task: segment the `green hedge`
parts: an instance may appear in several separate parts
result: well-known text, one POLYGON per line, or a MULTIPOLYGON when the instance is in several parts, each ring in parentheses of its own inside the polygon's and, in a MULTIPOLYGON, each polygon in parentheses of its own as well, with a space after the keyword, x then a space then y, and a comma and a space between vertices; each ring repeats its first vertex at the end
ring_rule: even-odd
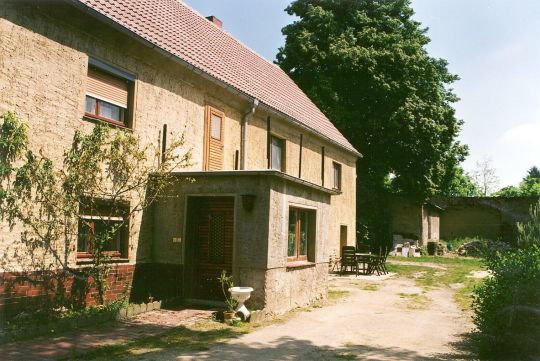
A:
POLYGON ((475 290, 475 296, 473 305, 475 313, 474 321, 480 332, 480 349, 482 356, 492 359, 498 356, 503 358, 512 357, 523 360, 540 354, 540 247, 535 245, 527 248, 504 253, 496 253, 486 257, 486 263, 493 274, 475 290))

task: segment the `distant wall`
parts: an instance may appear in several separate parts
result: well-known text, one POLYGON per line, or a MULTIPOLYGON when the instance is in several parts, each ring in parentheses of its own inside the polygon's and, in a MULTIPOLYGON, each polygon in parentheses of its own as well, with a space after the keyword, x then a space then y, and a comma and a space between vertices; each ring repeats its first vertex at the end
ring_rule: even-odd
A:
POLYGON ((536 197, 477 197, 473 198, 465 197, 457 197, 455 198, 442 198, 432 200, 445 210, 441 213, 440 226, 440 237, 443 239, 449 239, 469 237, 477 237, 495 240, 500 239, 511 243, 515 241, 516 235, 516 222, 524 222, 528 220, 529 216, 529 208, 538 201, 536 197))

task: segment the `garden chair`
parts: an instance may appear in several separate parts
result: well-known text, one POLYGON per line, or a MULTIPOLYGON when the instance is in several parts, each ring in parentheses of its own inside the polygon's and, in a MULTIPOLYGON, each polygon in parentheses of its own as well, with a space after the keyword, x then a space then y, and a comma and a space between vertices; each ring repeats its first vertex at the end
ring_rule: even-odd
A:
POLYGON ((340 266, 341 258, 339 257, 334 253, 333 252, 330 256, 329 263, 329 272, 333 272, 337 269, 340 270, 340 266))
POLYGON ((386 267, 386 261, 388 252, 387 251, 387 247, 384 247, 384 251, 383 248, 379 248, 379 253, 371 258, 370 264, 369 267, 370 273, 377 272, 377 275, 386 274, 388 274, 388 271, 386 267))
POLYGON ((358 276, 358 265, 355 254, 356 250, 354 246, 344 246, 343 245, 342 250, 341 264, 340 273, 343 274, 349 266, 351 270, 351 273, 354 269, 356 273, 356 276, 358 276))

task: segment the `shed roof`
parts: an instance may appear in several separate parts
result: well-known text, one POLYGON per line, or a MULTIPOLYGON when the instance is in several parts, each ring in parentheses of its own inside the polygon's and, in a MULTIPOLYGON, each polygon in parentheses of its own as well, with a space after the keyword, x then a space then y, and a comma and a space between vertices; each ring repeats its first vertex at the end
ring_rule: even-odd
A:
POLYGON ((213 24, 187 5, 177 0, 67 0, 86 10, 91 14, 116 26, 138 39, 166 53, 204 75, 209 76, 231 90, 255 99, 266 106, 329 140, 342 148, 359 155, 355 149, 331 122, 280 67, 268 61, 243 44, 221 28, 213 24))

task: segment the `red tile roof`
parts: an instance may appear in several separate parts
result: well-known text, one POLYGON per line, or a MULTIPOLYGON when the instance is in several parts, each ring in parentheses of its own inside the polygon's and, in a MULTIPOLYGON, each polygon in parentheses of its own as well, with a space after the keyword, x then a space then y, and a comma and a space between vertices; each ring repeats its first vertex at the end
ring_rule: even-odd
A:
POLYGON ((355 149, 284 71, 260 56, 222 29, 217 27, 188 6, 177 0, 71 0, 76 3, 84 5, 111 20, 125 29, 231 87, 258 100, 271 108, 290 117, 346 149, 356 153, 355 149))

